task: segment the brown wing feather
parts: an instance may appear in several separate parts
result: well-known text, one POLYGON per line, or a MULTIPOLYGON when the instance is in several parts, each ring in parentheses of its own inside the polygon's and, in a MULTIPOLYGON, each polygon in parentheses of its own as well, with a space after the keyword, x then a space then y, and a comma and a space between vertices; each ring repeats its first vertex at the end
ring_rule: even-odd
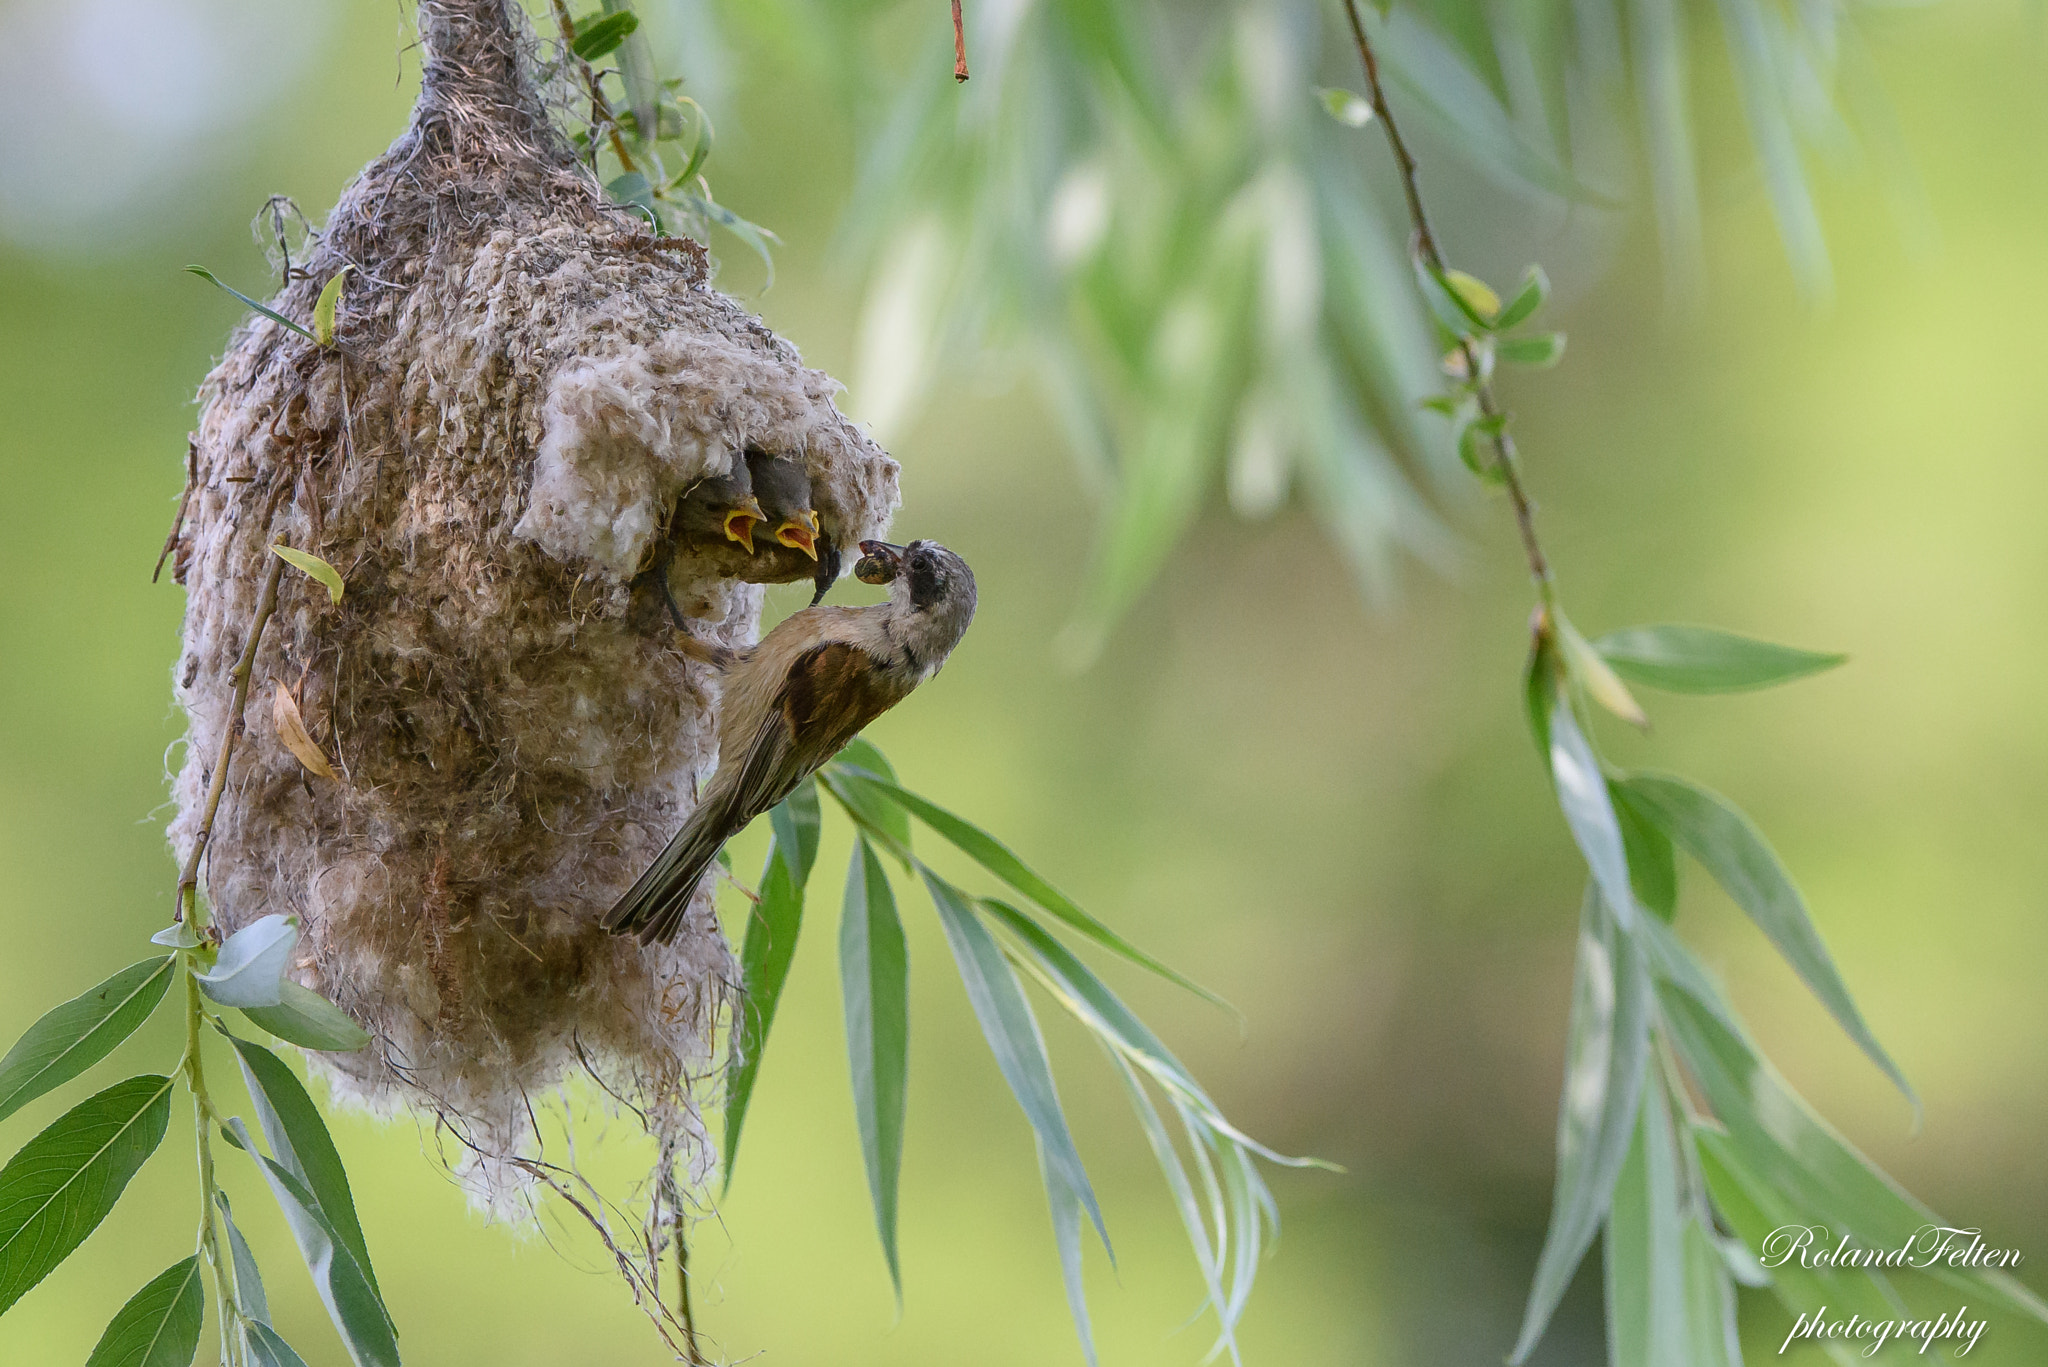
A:
POLYGON ((867 652, 843 642, 830 642, 805 651, 792 665, 774 705, 738 761, 738 772, 729 787, 719 774, 700 807, 645 874, 604 920, 607 928, 653 941, 672 938, 700 879, 726 840, 781 800, 907 691, 885 685, 867 652))

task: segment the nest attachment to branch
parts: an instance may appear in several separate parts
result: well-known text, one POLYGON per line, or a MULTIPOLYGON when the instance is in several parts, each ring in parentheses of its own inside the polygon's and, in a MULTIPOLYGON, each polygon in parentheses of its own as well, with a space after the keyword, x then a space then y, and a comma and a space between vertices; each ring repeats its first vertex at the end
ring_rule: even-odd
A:
POLYGON ((346 191, 272 307, 308 320, 323 284, 348 267, 335 346, 324 348, 265 318, 246 324, 204 386, 188 510, 174 552, 189 597, 175 688, 190 725, 170 836, 182 859, 193 848, 224 727, 243 724, 200 882, 224 930, 276 911, 302 918, 298 980, 339 1002, 376 1040, 359 1054, 319 1056, 342 1093, 383 1110, 405 1103, 437 1114, 469 1149, 465 1172, 481 1197, 507 1196, 533 1138, 528 1097, 584 1065, 641 1113, 670 1162, 701 1183, 711 1162, 696 1104, 735 969, 705 890, 675 943, 651 948, 605 934, 596 921, 681 824, 716 753, 717 681, 677 650, 646 571, 660 565, 699 638, 732 646, 755 638, 764 580, 808 578, 811 564, 790 552, 692 545, 670 531, 678 498, 752 449, 802 462, 824 530, 842 545, 881 534, 896 501, 896 464, 835 410, 833 382, 709 283, 701 246, 649 235, 641 218, 612 206, 545 117, 518 19, 501 0, 422 0, 425 81, 410 129, 346 191), (229 717, 233 670, 274 542, 325 558, 347 581, 338 605, 312 580, 288 571, 241 719, 229 717), (332 764, 331 779, 308 768, 279 734, 299 724, 332 764))

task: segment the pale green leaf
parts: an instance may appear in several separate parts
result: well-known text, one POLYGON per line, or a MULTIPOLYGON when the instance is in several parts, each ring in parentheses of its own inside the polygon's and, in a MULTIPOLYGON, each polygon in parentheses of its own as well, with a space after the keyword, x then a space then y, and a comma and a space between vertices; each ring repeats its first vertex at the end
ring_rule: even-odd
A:
POLYGON ((879 1234, 893 1285, 901 1302, 901 1277, 897 1243, 898 1194, 907 1104, 908 1008, 907 945, 887 873, 867 838, 857 836, 847 878, 840 931, 840 961, 845 1025, 857 1125, 879 1234))
POLYGON ((1647 715, 1606 661, 1561 613, 1557 619, 1559 644, 1563 661, 1570 676, 1599 705, 1638 728, 1648 728, 1647 715))
POLYGON ((1848 658, 1842 654, 1815 652, 1771 643, 1707 627, 1665 624, 1618 630, 1599 637, 1592 645, 1618 673, 1632 681, 1671 692, 1703 694, 1737 692, 1785 683, 1838 666, 1848 658))
POLYGON ((261 917, 235 932, 222 944, 214 965, 193 973, 203 992, 215 1002, 233 1007, 277 1006, 281 999, 281 984, 300 934, 296 918, 274 913, 261 917))
POLYGON ((372 1038, 337 1006, 312 990, 286 978, 280 982, 280 1001, 274 1006, 242 1008, 243 1014, 252 1022, 272 1035, 304 1048, 328 1052, 353 1052, 369 1044, 372 1038))
POLYGON ((355 267, 344 264, 324 285, 316 301, 313 332, 315 342, 323 348, 330 348, 334 344, 338 304, 346 277, 355 267))
POLYGON ((743 991, 737 1007, 732 1050, 734 1061, 727 1080, 724 1133, 724 1182, 728 1191, 734 1175, 737 1152, 753 1090, 757 1082, 766 1043, 794 955, 804 909, 804 892, 791 875, 792 862, 807 865, 800 852, 794 861, 783 856, 780 829, 771 844, 759 889, 760 901, 749 909, 741 956, 743 991))
POLYGON ((1496 327, 1503 331, 1513 328, 1533 316, 1547 299, 1551 287, 1547 275, 1539 265, 1530 265, 1518 290, 1497 319, 1496 327))
POLYGON ((185 270, 206 280, 233 296, 258 313, 317 344, 318 340, 310 330, 261 303, 222 282, 208 270, 196 265, 188 265, 185 270))
POLYGON ((270 547, 273 553, 320 583, 327 589, 331 602, 337 604, 343 600, 345 584, 341 574, 332 564, 313 554, 280 544, 270 547))
POLYGON ((1325 111, 1339 123, 1352 128, 1362 127, 1373 118, 1373 106, 1365 99, 1352 91, 1340 88, 1318 87, 1316 93, 1325 111))

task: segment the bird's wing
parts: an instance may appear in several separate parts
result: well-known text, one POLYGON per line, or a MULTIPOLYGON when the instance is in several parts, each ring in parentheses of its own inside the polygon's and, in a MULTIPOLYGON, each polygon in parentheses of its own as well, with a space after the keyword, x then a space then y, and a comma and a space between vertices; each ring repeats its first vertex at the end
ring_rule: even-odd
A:
POLYGON ((639 934, 644 941, 664 941, 672 938, 703 875, 727 839, 777 803, 853 738, 863 727, 903 697, 905 691, 886 682, 864 649, 844 642, 827 642, 803 652, 792 664, 781 690, 742 756, 731 782, 721 770, 698 808, 658 858, 603 920, 607 930, 639 934))
POLYGON ((744 756, 732 795, 733 830, 781 801, 803 780, 845 746, 860 730, 904 696, 904 691, 886 681, 873 658, 861 647, 845 642, 827 642, 807 650, 793 662, 783 687, 744 756))

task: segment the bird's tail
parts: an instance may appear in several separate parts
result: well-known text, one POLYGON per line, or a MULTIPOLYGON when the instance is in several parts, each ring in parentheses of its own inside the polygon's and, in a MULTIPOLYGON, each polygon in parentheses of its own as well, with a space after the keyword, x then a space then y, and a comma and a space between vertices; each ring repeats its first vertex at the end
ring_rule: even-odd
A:
POLYGON ((603 918, 602 926, 615 933, 636 935, 644 943, 668 942, 677 934, 696 889, 728 837, 730 802, 721 795, 713 794, 693 812, 682 829, 649 868, 603 918))

